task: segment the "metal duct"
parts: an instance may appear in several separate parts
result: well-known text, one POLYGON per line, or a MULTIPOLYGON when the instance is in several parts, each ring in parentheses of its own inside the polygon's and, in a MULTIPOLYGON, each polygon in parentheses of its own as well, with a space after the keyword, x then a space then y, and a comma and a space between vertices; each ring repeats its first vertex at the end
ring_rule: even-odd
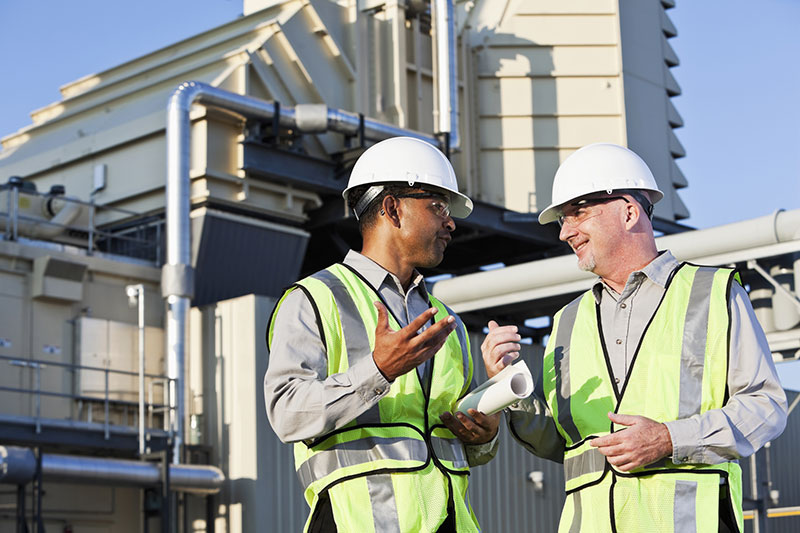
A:
MULTIPOLYGON (((475 273, 437 282, 433 289, 433 294, 453 308, 458 313, 535 300, 551 296, 584 290, 591 286, 597 276, 577 269, 575 256, 571 254, 563 256, 520 264, 486 272, 475 273)), ((789 241, 800 240, 800 209, 788 211, 779 211, 772 215, 716 227, 656 238, 658 249, 670 249, 678 259, 711 264, 724 264, 744 261, 751 258, 747 252, 789 241)))
MULTIPOLYGON (((194 275, 190 259, 190 154, 191 132, 190 112, 193 104, 219 108, 248 119, 272 120, 275 114, 275 107, 273 103, 219 89, 201 82, 189 81, 178 86, 170 96, 167 111, 167 172, 166 195, 167 257, 162 270, 162 294, 167 303, 167 338, 168 376, 172 379, 170 389, 170 405, 174 413, 171 430, 174 436, 173 463, 180 463, 185 431, 185 367, 186 331, 190 302, 194 294, 194 275)), ((440 141, 433 136, 384 123, 342 110, 327 109, 327 126, 329 130, 350 135, 357 135, 363 128, 365 139, 377 141, 395 136, 404 135, 422 139, 438 146, 440 141)), ((296 109, 281 106, 279 120, 281 126, 294 128, 303 133, 297 122, 296 109)), ((300 114, 305 117, 319 115, 320 109, 300 114)), ((316 131, 318 124, 313 119, 307 122, 316 131)))
MULTIPOLYGON (((161 480, 161 470, 158 464, 143 461, 51 454, 41 454, 42 476, 45 481, 73 482, 119 486, 123 485, 144 487, 157 486, 161 480)), ((216 494, 221 488, 226 477, 219 468, 208 465, 169 465, 169 481, 171 490, 201 494, 216 494)), ((0 483, 26 484, 34 478, 36 471, 36 458, 34 452, 27 448, 8 446, 0 446, 0 483)))

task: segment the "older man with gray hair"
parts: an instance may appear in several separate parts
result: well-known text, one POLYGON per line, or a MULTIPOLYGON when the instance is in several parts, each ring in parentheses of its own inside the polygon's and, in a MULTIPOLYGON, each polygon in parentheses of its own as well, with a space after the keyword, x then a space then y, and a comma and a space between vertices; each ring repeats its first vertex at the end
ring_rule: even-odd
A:
MULTIPOLYGON (((559 532, 656 531, 743 531, 741 470, 736 459, 749 456, 783 431, 786 421, 786 398, 778 380, 767 342, 737 273, 731 269, 681 263, 668 251, 658 251, 651 222, 653 205, 663 197, 649 168, 637 154, 621 146, 599 142, 578 150, 563 162, 554 179, 552 204, 539 215, 539 223, 559 222, 561 239, 577 254, 578 266, 599 276, 593 287, 556 313, 534 395, 506 411, 512 435, 526 448, 537 455, 564 463, 567 496, 559 527, 559 532)), ((490 377, 516 358, 520 337, 515 326, 500 326, 492 320, 481 352, 490 377)))

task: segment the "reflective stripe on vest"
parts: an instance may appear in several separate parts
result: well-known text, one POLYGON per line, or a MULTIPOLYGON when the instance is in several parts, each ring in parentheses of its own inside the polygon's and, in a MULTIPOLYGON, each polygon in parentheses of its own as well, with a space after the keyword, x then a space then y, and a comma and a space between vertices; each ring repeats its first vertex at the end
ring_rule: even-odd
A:
POLYGON ((690 417, 724 405, 727 371, 729 310, 728 305, 730 281, 734 275, 730 270, 684 264, 674 274, 633 358, 623 390, 617 390, 611 377, 610 363, 603 346, 598 307, 590 290, 560 311, 554 319, 554 330, 545 354, 543 377, 544 391, 558 429, 566 441, 564 468, 567 493, 573 493, 586 487, 595 487, 610 470, 621 476, 686 472, 686 484, 676 485, 675 494, 666 498, 682 498, 675 506, 695 505, 682 497, 690 494, 687 488, 701 469, 729 478, 734 500, 741 498, 740 469, 731 463, 708 466, 676 464, 666 460, 626 473, 616 472, 600 453, 588 444, 588 439, 623 429, 610 423, 607 416, 608 411, 639 415, 663 422, 690 417))
POLYGON ((296 470, 301 483, 304 487, 308 487, 316 480, 323 478, 335 470, 349 466, 358 466, 369 463, 385 463, 389 461, 407 462, 416 460, 421 465, 426 463, 428 452, 424 440, 413 440, 408 437, 397 437, 391 438, 373 437, 369 439, 361 439, 344 442, 315 454, 310 457, 296 470))
MULTIPOLYGON (((309 504, 315 501, 316 495, 342 480, 368 476, 365 487, 371 501, 384 501, 393 494, 391 477, 376 472, 407 472, 425 468, 434 457, 440 467, 453 474, 468 474, 468 463, 463 445, 438 419, 440 413, 452 410, 458 399, 466 393, 472 378, 472 362, 466 330, 462 322, 457 319, 457 327, 432 360, 430 398, 425 397, 416 372, 411 371, 395 380, 388 394, 375 405, 346 426, 313 441, 295 444, 296 469, 309 504), (427 403, 427 427, 425 408, 427 403)), ((343 265, 335 265, 297 283, 310 298, 319 318, 321 332, 328 356, 328 375, 346 372, 349 367, 372 355, 377 314, 373 302, 380 298, 371 287, 356 274, 343 265)), ((432 296, 430 304, 438 309, 435 321, 453 313, 432 296)), ((466 483, 451 484, 459 492, 452 496, 463 505, 467 500, 466 483)), ((390 312, 389 321, 392 328, 398 330, 400 326, 390 312)), ((381 527, 375 522, 376 531, 395 529, 381 527)), ((475 526, 464 526, 467 531, 475 526)))

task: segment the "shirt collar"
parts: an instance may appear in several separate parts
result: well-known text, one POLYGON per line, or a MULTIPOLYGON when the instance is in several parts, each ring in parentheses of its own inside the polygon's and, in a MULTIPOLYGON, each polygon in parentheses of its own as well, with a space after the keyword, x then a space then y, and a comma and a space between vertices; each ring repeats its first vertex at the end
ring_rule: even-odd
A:
MULTIPOLYGON (((665 289, 668 281, 672 273, 679 265, 678 261, 669 250, 665 250, 658 253, 657 257, 642 269, 631 273, 626 283, 623 293, 628 292, 627 289, 634 284, 640 284, 645 278, 665 289)), ((601 278, 598 278, 592 288, 593 295, 598 304, 601 300, 604 288, 606 287, 601 278)))
MULTIPOLYGON (((343 262, 358 271, 366 280, 371 285, 376 289, 380 289, 382 285, 387 284, 400 294, 405 295, 399 279, 393 274, 382 267, 371 259, 356 251, 349 250, 343 262)), ((409 292, 415 289, 419 290, 424 297, 427 293, 423 276, 415 269, 412 275, 412 282, 409 288, 409 292)))

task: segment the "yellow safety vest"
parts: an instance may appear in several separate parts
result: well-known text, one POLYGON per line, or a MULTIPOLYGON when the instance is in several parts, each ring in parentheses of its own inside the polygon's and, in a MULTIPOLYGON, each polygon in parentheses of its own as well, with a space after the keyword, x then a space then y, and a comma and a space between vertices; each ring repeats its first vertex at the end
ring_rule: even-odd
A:
POLYGON ((557 313, 543 362, 543 385, 545 396, 558 430, 566 442, 564 465, 567 496, 558 532, 695 532, 718 531, 719 505, 729 505, 742 531, 741 469, 735 461, 715 465, 675 464, 667 458, 650 465, 627 472, 618 471, 587 441, 625 428, 616 426, 608 419, 607 412, 646 416, 661 423, 681 419, 722 407, 726 401, 730 289, 732 281, 739 278, 732 270, 692 265, 684 263, 672 275, 663 298, 645 332, 631 364, 622 391, 615 384, 600 327, 599 306, 590 290, 557 313))
MULTIPOLYGON (((438 415, 453 410, 458 400, 468 391, 473 370, 467 333, 463 323, 456 317, 458 326, 432 360, 431 380, 425 394, 416 371, 411 371, 393 381, 388 394, 370 409, 345 426, 313 440, 295 443, 295 465, 307 502, 311 508, 306 530, 312 525, 318 502, 329 499, 338 530, 358 532, 413 532, 436 531, 448 516, 454 517, 458 532, 480 531, 469 501, 467 488, 469 469, 464 445, 442 423, 438 415)), ((336 264, 298 282, 278 302, 270 322, 268 344, 272 338, 275 313, 291 290, 303 290, 314 307, 328 359, 328 376, 343 372, 360 359, 372 356, 378 313, 373 303, 381 298, 359 273, 344 264, 336 264)), ((438 309, 435 321, 454 314, 431 295, 431 304, 438 309)), ((396 331, 401 328, 390 312, 389 322, 396 331)))

